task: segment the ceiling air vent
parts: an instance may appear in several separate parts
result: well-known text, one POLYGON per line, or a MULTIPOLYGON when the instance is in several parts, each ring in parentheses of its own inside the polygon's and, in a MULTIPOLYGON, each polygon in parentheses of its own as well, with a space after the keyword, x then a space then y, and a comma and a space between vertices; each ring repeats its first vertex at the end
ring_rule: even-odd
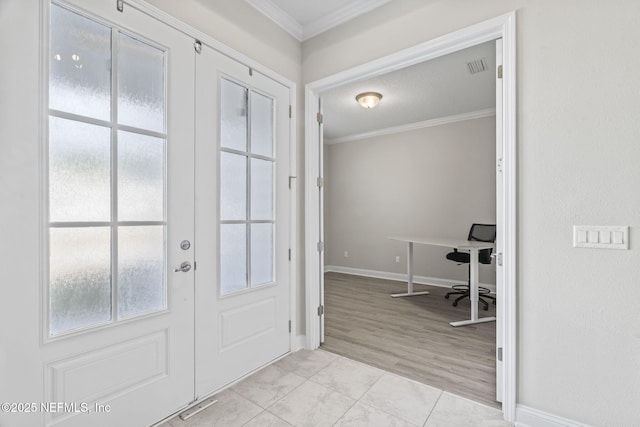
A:
POLYGON ((486 71, 488 68, 487 63, 485 58, 480 58, 482 59, 477 59, 466 63, 470 74, 474 74, 486 71))

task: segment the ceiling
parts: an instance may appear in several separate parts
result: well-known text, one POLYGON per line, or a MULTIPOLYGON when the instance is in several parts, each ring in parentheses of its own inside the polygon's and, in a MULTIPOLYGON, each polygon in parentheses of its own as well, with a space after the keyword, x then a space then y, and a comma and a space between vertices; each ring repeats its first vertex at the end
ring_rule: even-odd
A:
POLYGON ((344 85, 321 93, 324 117, 324 134, 326 143, 333 143, 364 138, 378 134, 393 133, 433 124, 492 115, 495 111, 495 42, 491 41, 373 78, 344 85), (383 96, 378 106, 372 109, 364 109, 354 100, 357 94, 369 91, 380 92, 383 96), (483 59, 487 70, 471 74, 467 63, 483 59))
MULTIPOLYGON (((401 131, 436 124, 491 115, 495 113, 495 42, 489 42, 366 80, 347 84, 321 93, 323 101, 325 143, 334 143, 401 131), (372 91, 382 93, 383 98, 376 108, 367 110, 359 106, 355 100, 357 93, 372 91), (469 72, 468 62, 483 60, 487 70, 473 74, 469 72)), ((245 0, 299 40, 303 41, 379 7, 394 0, 245 0)))

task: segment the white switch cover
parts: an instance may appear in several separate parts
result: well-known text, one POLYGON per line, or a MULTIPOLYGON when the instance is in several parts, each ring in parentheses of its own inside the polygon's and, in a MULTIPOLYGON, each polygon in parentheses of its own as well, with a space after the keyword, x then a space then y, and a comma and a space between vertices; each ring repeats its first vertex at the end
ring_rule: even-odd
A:
POLYGON ((578 230, 577 233, 577 242, 580 243, 586 243, 587 241, 587 231, 585 230, 578 230))
POLYGON ((614 230, 613 235, 614 244, 623 244, 625 240, 626 240, 624 235, 623 232, 619 231, 615 231, 614 230))
POLYGON ((629 241, 628 243, 629 230, 629 226, 576 226, 573 227, 574 247, 594 248, 615 249, 629 249, 629 241))

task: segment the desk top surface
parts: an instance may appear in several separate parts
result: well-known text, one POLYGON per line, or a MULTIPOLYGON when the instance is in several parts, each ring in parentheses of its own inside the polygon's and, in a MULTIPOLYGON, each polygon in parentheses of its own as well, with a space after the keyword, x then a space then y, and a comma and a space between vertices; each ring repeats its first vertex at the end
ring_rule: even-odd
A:
POLYGON ((495 244, 490 242, 471 241, 465 240, 439 237, 419 236, 392 236, 387 239, 400 241, 410 243, 408 242, 436 246, 440 246, 461 249, 470 249, 474 248, 479 249, 495 248, 495 244))

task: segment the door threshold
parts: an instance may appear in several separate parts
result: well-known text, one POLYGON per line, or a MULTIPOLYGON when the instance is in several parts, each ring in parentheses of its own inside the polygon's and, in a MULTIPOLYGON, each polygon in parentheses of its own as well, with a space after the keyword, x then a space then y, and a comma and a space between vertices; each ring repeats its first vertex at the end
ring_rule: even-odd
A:
POLYGON ((179 418, 184 421, 185 421, 204 410, 218 402, 218 400, 214 398, 209 398, 200 403, 195 404, 179 414, 179 418))

